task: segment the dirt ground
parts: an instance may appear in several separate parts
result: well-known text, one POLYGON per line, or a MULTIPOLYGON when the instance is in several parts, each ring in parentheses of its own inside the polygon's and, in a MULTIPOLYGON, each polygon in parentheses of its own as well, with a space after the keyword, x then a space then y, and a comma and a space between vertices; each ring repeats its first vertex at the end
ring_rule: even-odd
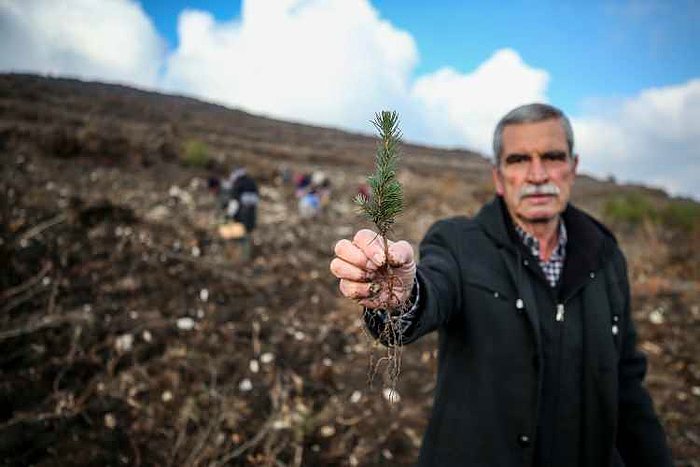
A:
MULTIPOLYGON (((186 167, 171 159, 162 144, 146 145, 138 157, 116 157, 101 150, 119 144, 110 134, 84 135, 72 142, 51 132, 47 144, 30 131, 24 135, 6 109, 0 117, 0 264, 0 464, 5 465, 320 465, 411 465, 415 460, 431 406, 436 364, 436 338, 432 335, 406 348, 396 394, 385 392, 381 371, 371 379, 370 364, 386 353, 362 331, 359 307, 339 297, 336 282, 327 270, 335 242, 365 225, 350 203, 365 170, 342 163, 295 160, 282 164, 273 155, 239 154, 235 163, 245 164, 261 185, 261 202, 251 261, 240 258, 240 246, 217 237, 220 214, 205 181, 213 170, 186 167), (324 169, 334 187, 331 206, 317 219, 300 219, 292 187, 279 176, 281 166, 294 170, 324 169), (59 150, 72 143, 81 146, 75 152, 59 150)), ((700 466, 700 264, 697 251, 698 233, 660 231, 649 228, 615 230, 630 263, 634 313, 643 350, 649 358, 648 386, 666 429, 678 467, 700 466)), ((400 171, 409 207, 394 235, 417 244, 429 225, 440 216, 475 213, 485 189, 449 170, 425 172, 412 168, 400 171)), ((129 139, 120 143, 126 154, 133 149, 129 139)))

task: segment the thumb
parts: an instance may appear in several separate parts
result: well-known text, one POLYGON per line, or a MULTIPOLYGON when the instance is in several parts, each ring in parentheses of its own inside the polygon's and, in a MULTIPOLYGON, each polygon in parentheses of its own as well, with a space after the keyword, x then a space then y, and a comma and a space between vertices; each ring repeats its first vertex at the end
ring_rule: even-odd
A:
POLYGON ((414 261, 413 247, 406 241, 402 240, 389 245, 389 262, 392 267, 401 267, 410 266, 414 261))

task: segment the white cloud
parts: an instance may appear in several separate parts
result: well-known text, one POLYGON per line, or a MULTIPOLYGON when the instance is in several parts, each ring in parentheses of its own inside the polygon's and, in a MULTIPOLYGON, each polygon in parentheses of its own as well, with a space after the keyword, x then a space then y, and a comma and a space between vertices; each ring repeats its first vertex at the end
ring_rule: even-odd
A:
POLYGON ((700 119, 700 79, 694 79, 680 85, 648 89, 631 98, 621 101, 600 102, 585 115, 572 121, 577 139, 577 150, 581 156, 581 170, 599 175, 614 174, 619 180, 640 182, 665 187, 673 193, 691 195, 700 200, 700 127, 697 123, 700 119))
POLYGON ((522 104, 547 101, 546 92, 549 76, 547 72, 527 65, 513 49, 500 49, 471 73, 461 74, 450 68, 444 68, 436 72, 417 79, 412 90, 412 97, 423 112, 426 138, 434 143, 464 145, 490 155, 493 129, 500 118, 511 109, 522 104))
POLYGON ((30 72, 45 74, 56 74, 115 82, 131 83, 147 87, 156 86, 165 48, 152 23, 139 4, 132 0, 0 0, 0 69, 7 71, 30 72))
POLYGON ((381 19, 377 11, 365 0, 244 0, 240 21, 217 23, 207 11, 184 10, 179 19, 179 46, 168 61, 165 83, 166 88, 194 94, 249 110, 279 117, 366 130, 373 112, 384 107, 396 108, 402 104, 407 93, 411 72, 417 60, 416 46, 411 36, 381 19))
POLYGON ((367 0, 245 0, 239 20, 218 23, 207 11, 185 10, 179 17, 179 46, 168 61, 164 85, 169 90, 190 94, 272 116, 366 131, 371 130, 367 122, 376 110, 387 108, 397 109, 402 116, 404 132, 411 140, 442 144, 465 145, 488 152, 491 132, 498 118, 508 110, 522 103, 546 100, 547 72, 528 66, 514 50, 506 49, 497 51, 473 72, 462 74, 449 67, 413 80, 412 72, 418 59, 416 46, 411 36, 382 19, 367 0))

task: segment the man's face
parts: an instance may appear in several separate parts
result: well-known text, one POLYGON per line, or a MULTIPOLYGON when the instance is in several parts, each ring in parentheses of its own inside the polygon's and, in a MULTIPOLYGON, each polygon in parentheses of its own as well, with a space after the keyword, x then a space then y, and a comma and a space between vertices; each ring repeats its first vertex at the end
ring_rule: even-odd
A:
POLYGON ((564 210, 569 199, 575 176, 578 159, 569 154, 565 131, 559 119, 552 119, 539 122, 508 125, 503 130, 502 151, 498 165, 493 170, 492 174, 497 191, 504 199, 510 213, 520 224, 546 223, 555 219, 564 210))

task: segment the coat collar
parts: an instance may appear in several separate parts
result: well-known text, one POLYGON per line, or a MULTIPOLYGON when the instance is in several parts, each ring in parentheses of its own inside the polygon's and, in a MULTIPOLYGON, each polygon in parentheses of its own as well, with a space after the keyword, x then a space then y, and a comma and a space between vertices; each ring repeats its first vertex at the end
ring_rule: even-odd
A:
MULTIPOLYGON (((572 205, 568 204, 562 215, 568 234, 565 265, 561 282, 561 294, 565 297, 574 292, 582 282, 593 272, 598 270, 606 253, 617 243, 614 236, 606 227, 590 216, 572 205)), ((483 207, 476 216, 475 220, 489 237, 501 248, 505 248, 514 253, 518 251, 525 256, 531 256, 518 237, 510 215, 501 196, 497 196, 483 207)))

